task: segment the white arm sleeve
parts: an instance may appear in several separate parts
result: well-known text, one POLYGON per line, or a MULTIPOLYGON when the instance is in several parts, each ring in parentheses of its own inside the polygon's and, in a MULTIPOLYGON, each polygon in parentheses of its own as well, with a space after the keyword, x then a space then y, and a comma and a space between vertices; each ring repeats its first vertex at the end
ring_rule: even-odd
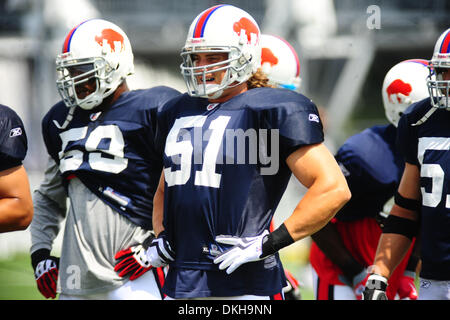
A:
POLYGON ((67 209, 67 192, 63 185, 58 166, 53 159, 49 157, 44 179, 38 189, 34 191, 33 197, 34 215, 30 228, 31 236, 31 243, 30 254, 39 249, 52 249, 53 242, 57 235, 60 229, 60 224, 66 215, 67 209))

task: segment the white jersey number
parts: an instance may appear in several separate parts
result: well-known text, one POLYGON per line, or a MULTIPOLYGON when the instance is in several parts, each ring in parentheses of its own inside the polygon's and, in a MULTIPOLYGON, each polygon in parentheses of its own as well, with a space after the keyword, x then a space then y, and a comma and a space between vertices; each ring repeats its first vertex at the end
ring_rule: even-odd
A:
MULTIPOLYGON (((180 118, 176 120, 167 137, 165 148, 165 152, 166 156, 171 157, 173 162, 180 165, 180 169, 172 171, 172 168, 164 168, 165 180, 168 186, 181 185, 187 183, 191 176, 191 170, 193 153, 194 149, 190 135, 190 131, 182 129, 191 128, 202 128, 206 120, 207 116, 191 116, 180 118), (184 137, 182 141, 178 141, 180 137, 184 137)), ((216 166, 217 158, 222 142, 226 127, 230 119, 228 116, 220 116, 211 122, 208 129, 212 132, 204 152, 202 164, 202 171, 195 171, 194 185, 201 186, 219 188, 221 178, 221 174, 216 173, 216 166)), ((196 136, 194 132, 194 140, 196 136)))
MULTIPOLYGON (((124 158, 124 142, 123 135, 118 126, 114 125, 97 126, 89 135, 85 144, 85 149, 88 154, 88 162, 91 168, 95 170, 117 174, 127 168, 128 163, 128 159, 124 158), (103 139, 109 140, 109 145, 107 149, 99 149, 100 144, 103 139), (103 157, 102 154, 109 154, 112 158, 103 157)), ((61 133, 60 137, 62 141, 62 150, 59 154, 60 164, 60 169, 61 173, 72 170, 77 170, 83 162, 83 158, 84 152, 80 150, 66 150, 68 144, 72 141, 77 141, 85 138, 89 127, 82 127, 80 128, 74 128, 61 133)))
MULTIPOLYGON (((418 158, 421 165, 421 171, 420 173, 421 177, 432 178, 432 187, 431 192, 426 192, 425 188, 421 187, 422 201, 424 206, 433 207, 437 207, 442 199, 443 189, 445 177, 444 169, 438 164, 423 163, 424 155, 427 150, 443 150, 445 151, 450 150, 450 138, 427 137, 419 138, 418 151, 418 158)), ((450 195, 446 194, 445 197, 446 208, 450 208, 450 195)))

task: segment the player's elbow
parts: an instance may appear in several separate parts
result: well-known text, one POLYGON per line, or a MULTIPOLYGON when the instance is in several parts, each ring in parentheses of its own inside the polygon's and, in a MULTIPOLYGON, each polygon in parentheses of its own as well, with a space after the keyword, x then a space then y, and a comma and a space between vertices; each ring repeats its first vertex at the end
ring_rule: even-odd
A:
POLYGON ((1 219, 0 232, 20 231, 28 228, 31 223, 33 216, 34 211, 32 203, 31 204, 25 203, 21 203, 20 200, 16 199, 18 203, 13 206, 9 206, 7 211, 0 212, 3 216, 4 219, 1 219))
POLYGON ((339 200, 340 200, 339 209, 347 203, 351 198, 351 192, 347 184, 348 183, 345 183, 343 184, 337 188, 336 192, 337 192, 339 200))
POLYGON ((28 228, 28 227, 31 223, 33 217, 34 211, 32 203, 27 203, 22 205, 20 212, 16 215, 15 224, 15 229, 18 230, 24 230, 28 228))
POLYGON ((19 226, 20 230, 24 230, 28 228, 28 227, 31 223, 33 217, 34 211, 32 204, 31 206, 27 206, 23 213, 19 223, 19 226))
POLYGON ((333 215, 341 209, 351 198, 351 193, 349 188, 345 180, 344 178, 344 180, 335 182, 332 188, 330 188, 328 194, 327 198, 330 199, 334 199, 330 202, 331 208, 332 206, 331 211, 333 215))
POLYGON ((31 223, 33 217, 34 211, 33 204, 31 200, 32 199, 22 199, 17 201, 19 201, 19 202, 14 221, 14 229, 17 230, 24 230, 28 228, 28 227, 31 223))

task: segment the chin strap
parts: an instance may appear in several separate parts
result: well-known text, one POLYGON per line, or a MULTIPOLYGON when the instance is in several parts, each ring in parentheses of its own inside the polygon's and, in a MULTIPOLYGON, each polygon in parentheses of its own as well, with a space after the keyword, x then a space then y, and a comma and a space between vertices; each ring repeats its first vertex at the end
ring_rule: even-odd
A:
POLYGON ((65 129, 72 120, 73 118, 73 116, 76 106, 71 106, 73 107, 70 107, 69 111, 63 124, 64 125, 60 125, 56 120, 53 120, 53 122, 58 129, 65 129))
POLYGON ((414 124, 411 125, 413 126, 418 126, 424 123, 438 108, 439 107, 432 107, 421 119, 414 124))

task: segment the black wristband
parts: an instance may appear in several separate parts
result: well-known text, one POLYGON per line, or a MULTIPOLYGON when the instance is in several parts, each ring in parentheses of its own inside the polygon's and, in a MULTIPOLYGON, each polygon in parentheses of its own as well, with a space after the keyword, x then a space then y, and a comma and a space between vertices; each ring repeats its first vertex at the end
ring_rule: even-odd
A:
POLYGON ((39 249, 37 250, 31 254, 31 262, 33 269, 34 270, 35 270, 37 265, 39 262, 49 258, 50 256, 50 250, 46 249, 39 249))
POLYGON ((394 200, 395 204, 405 209, 413 211, 420 211, 421 207, 421 201, 413 199, 409 199, 404 197, 400 195, 398 191, 397 191, 394 196, 394 200))
POLYGON ((294 241, 283 223, 280 227, 265 237, 263 241, 261 258, 266 257, 295 242, 294 241))
POLYGON ((414 221, 406 218, 400 217, 390 214, 386 220, 382 232, 385 233, 391 233, 400 234, 405 236, 411 239, 417 235, 419 226, 417 221, 414 221))

